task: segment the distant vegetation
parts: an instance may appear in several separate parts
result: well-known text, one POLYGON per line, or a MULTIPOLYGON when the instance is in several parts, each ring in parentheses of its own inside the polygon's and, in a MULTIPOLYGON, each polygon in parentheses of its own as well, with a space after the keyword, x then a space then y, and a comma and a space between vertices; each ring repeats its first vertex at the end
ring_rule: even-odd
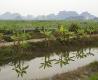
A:
POLYGON ((42 38, 46 38, 46 40, 52 40, 67 41, 65 40, 70 41, 72 39, 80 39, 85 37, 89 37, 87 36, 91 37, 91 35, 96 34, 98 33, 98 21, 90 20, 87 21, 85 20, 78 21, 74 20, 69 20, 71 21, 67 20, 65 21, 63 20, 59 21, 0 21, 0 42, 5 41, 9 42, 12 41, 21 41, 31 39, 42 38))

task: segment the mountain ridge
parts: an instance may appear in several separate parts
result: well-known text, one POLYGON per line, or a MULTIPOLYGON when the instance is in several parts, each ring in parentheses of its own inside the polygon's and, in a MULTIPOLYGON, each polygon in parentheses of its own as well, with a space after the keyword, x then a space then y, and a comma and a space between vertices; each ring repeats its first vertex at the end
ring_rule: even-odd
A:
POLYGON ((68 19, 66 20, 71 19, 77 19, 75 20, 79 19, 86 20, 93 19, 91 20, 95 19, 98 19, 98 17, 95 16, 87 12, 83 12, 80 14, 75 11, 59 11, 61 12, 57 12, 59 13, 55 15, 56 14, 51 14, 44 16, 46 15, 40 15, 36 17, 35 17, 32 15, 23 16, 18 13, 14 13, 6 12, 0 15, 0 20, 64 20, 68 19))

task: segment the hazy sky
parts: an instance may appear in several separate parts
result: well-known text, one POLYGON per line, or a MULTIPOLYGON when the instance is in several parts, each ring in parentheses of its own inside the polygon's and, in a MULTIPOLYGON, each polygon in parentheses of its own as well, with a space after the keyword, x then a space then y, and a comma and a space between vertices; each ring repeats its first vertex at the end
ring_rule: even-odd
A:
POLYGON ((1 14, 5 12, 19 13, 23 15, 25 15, 30 14, 35 16, 40 15, 46 15, 51 13, 55 13, 55 14, 59 12, 60 11, 64 10, 69 11, 76 11, 80 13, 80 12, 87 11, 97 16, 98 16, 98 0, 0 0, 0 14, 1 14))

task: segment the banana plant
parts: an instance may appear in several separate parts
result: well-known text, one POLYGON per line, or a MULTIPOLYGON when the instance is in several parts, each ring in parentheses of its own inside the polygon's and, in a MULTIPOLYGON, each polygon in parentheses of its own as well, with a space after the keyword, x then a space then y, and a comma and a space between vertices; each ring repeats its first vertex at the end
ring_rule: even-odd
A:
POLYGON ((77 25, 78 24, 72 23, 68 30, 68 31, 73 32, 76 34, 79 32, 77 31, 81 28, 77 25))
POLYGON ((28 39, 29 36, 30 35, 24 32, 14 32, 12 36, 10 37, 14 40, 14 44, 15 46, 16 42, 18 42, 17 45, 20 45, 21 41, 23 45, 23 41, 27 40, 25 39, 28 39))
POLYGON ((44 29, 40 30, 40 34, 41 33, 45 35, 46 46, 49 46, 49 40, 51 40, 51 39, 53 35, 52 36, 52 31, 48 29, 42 28, 44 29))
POLYGON ((93 26, 92 26, 88 26, 87 30, 89 33, 90 37, 90 39, 92 34, 95 30, 93 26))
POLYGON ((0 33, 0 41, 4 40, 3 39, 3 35, 4 37, 3 33, 0 33))
POLYGON ((66 34, 68 31, 62 24, 58 29, 57 31, 59 35, 58 35, 60 40, 63 41, 67 40, 66 39, 66 34))
POLYGON ((64 35, 66 36, 66 40, 69 41, 75 37, 75 34, 72 32, 68 32, 64 35))
POLYGON ((13 32, 13 36, 12 34, 11 39, 13 39, 14 43, 15 46, 17 41, 19 46, 20 43, 19 34, 20 33, 13 31, 13 32))
POLYGON ((87 36, 87 35, 84 31, 83 29, 79 29, 77 32, 76 37, 78 39, 80 39, 87 36))

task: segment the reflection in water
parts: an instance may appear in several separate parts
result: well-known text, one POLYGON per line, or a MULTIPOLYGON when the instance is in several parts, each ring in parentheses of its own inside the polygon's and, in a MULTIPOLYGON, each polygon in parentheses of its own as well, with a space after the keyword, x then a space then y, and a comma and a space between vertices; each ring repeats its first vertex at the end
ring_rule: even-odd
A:
POLYGON ((11 70, 14 70, 17 74, 18 77, 23 77, 25 73, 26 74, 27 73, 26 70, 27 70, 29 66, 27 65, 28 66, 24 66, 24 65, 20 60, 18 63, 13 65, 15 67, 11 70))
POLYGON ((54 60, 57 62, 54 64, 60 64, 60 68, 61 67, 64 65, 69 64, 69 61, 75 61, 71 58, 73 58, 73 56, 71 57, 67 54, 63 54, 65 55, 61 54, 59 57, 59 59, 54 60))
POLYGON ((40 68, 44 67, 44 69, 47 67, 52 67, 52 61, 54 60, 50 60, 50 56, 45 56, 44 58, 44 62, 42 63, 41 64, 40 68))
POLYGON ((79 59, 84 58, 88 56, 94 56, 93 52, 92 54, 91 52, 91 48, 88 48, 88 52, 86 52, 86 49, 82 49, 76 52, 76 58, 78 59, 81 58, 79 59))
POLYGON ((49 59, 52 57, 48 56, 44 56, 44 60, 42 64, 41 62, 41 67, 39 68, 45 68, 43 69, 47 68, 52 67, 52 62, 56 63, 54 64, 59 64, 61 68, 64 64, 65 65, 69 64, 70 61, 75 61, 75 59, 79 59, 86 58, 88 56, 94 56, 93 52, 92 54, 91 52, 91 48, 87 48, 89 49, 80 49, 74 52, 72 52, 73 54, 70 53, 70 51, 67 51, 62 53, 62 52, 58 55, 58 59, 51 59, 53 60, 49 59), (88 50, 88 51, 87 52, 87 50, 88 50), (70 56, 70 54, 71 54, 71 55, 70 56))
MULTIPOLYGON (((59 65, 62 69, 62 67, 68 65, 66 64, 70 64, 70 62, 76 61, 76 60, 88 57, 89 56, 94 56, 94 53, 92 53, 92 48, 88 47, 90 48, 82 48, 76 49, 72 51, 71 52, 70 48, 68 48, 63 51, 62 50, 60 51, 54 51, 50 52, 52 51, 46 53, 46 52, 41 53, 43 52, 40 53, 42 54, 40 54, 35 53, 34 55, 33 51, 29 52, 25 52, 24 50, 18 52, 14 54, 15 53, 12 53, 8 52, 10 53, 6 55, 8 56, 3 56, 3 53, 2 56, 4 57, 1 57, 0 62, 1 66, 6 64, 11 63, 12 68, 13 72, 14 70, 16 74, 17 72, 17 77, 20 78, 20 77, 22 78, 28 74, 28 68, 31 66, 28 64, 29 65, 25 64, 25 61, 29 61, 28 62, 38 57, 42 58, 44 60, 41 60, 39 67, 39 69, 43 69, 46 70, 47 68, 51 68, 55 65, 59 65), (57 57, 52 57, 55 56, 57 57)), ((11 52, 13 52, 12 50, 11 52)), ((1 68, 0 70, 1 72, 1 68)), ((34 65, 35 67, 35 64, 34 65)))

